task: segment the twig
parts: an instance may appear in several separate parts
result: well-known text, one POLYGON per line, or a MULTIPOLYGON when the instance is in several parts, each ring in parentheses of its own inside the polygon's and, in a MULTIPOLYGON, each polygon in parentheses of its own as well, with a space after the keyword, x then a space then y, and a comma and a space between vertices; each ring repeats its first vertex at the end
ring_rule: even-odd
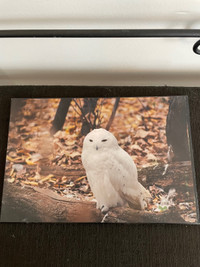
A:
POLYGON ((81 106, 80 106, 76 100, 75 98, 74 101, 77 106, 81 112, 81 114, 80 114, 77 112, 81 118, 81 119, 85 119, 90 126, 92 127, 92 123, 89 116, 89 118, 86 117, 81 106))
MULTIPOLYGON (((76 108, 72 105, 72 107, 76 113, 80 116, 82 115, 76 110, 78 109, 74 109, 76 108)), ((75 98, 74 100, 75 104, 76 104, 75 98)))
POLYGON ((74 97, 74 101, 76 105, 80 110, 82 113, 82 108, 78 103, 74 97))
MULTIPOLYGON (((149 116, 149 120, 150 119, 150 115, 147 108, 140 99, 141 98, 137 98, 140 103, 142 106, 147 112, 149 116)), ((142 121, 144 125, 146 131, 148 131, 148 128, 145 122, 145 117, 141 114, 140 114, 142 118, 142 121)))
POLYGON ((108 123, 106 127, 106 130, 109 130, 112 123, 114 119, 116 112, 120 99, 118 96, 115 101, 115 102, 112 112, 111 116, 108 123))

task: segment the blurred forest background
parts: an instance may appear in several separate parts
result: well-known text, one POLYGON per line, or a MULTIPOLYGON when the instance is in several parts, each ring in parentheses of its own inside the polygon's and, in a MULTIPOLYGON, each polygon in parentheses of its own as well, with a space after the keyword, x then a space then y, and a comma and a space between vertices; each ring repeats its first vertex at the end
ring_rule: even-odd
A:
MULTIPOLYGON (((49 162, 53 161, 60 156, 62 156, 62 163, 58 161, 58 164, 73 164, 73 160, 81 154, 82 143, 83 139, 81 133, 82 122, 80 109, 78 105, 83 106, 83 99, 75 99, 71 102, 62 131, 57 132, 51 139, 50 134, 51 124, 54 118, 60 99, 28 99, 23 101, 25 104, 17 114, 13 110, 10 124, 9 141, 13 145, 12 153, 8 152, 8 156, 17 157, 17 149, 25 149, 30 155, 26 154, 24 158, 30 164, 31 158, 35 153, 40 153, 43 158, 49 159, 49 162)), ((109 130, 113 133, 118 140, 120 146, 130 154, 138 167, 142 167, 160 162, 166 162, 167 149, 166 138, 166 118, 168 111, 169 105, 167 97, 144 97, 142 98, 120 98, 120 102, 113 121, 109 130)), ((96 128, 105 128, 110 118, 115 100, 114 98, 102 98, 98 100, 96 108, 94 112, 96 116, 96 128)), ((90 114, 90 120, 94 122, 94 115, 90 114)), ((14 102, 13 108, 16 107, 14 102)), ((15 101, 18 102, 17 98, 15 101)))
MULTIPOLYGON (((84 103, 84 99, 72 99, 62 129, 52 134, 52 125, 60 100, 61 99, 13 99, 12 104, 7 153, 6 168, 5 177, 10 184, 16 184, 25 187, 49 188, 57 193, 61 196, 69 199, 94 201, 93 195, 90 189, 81 161, 81 153, 84 136, 82 127, 85 120, 96 128, 107 128, 109 120, 113 122, 109 126, 109 131, 113 133, 117 139, 119 144, 132 158, 136 164, 139 170, 152 166, 156 166, 168 163, 167 155, 168 149, 166 138, 166 121, 169 108, 169 97, 148 97, 128 98, 119 98, 118 108, 115 111, 115 116, 111 119, 116 98, 102 98, 96 99, 96 105, 93 111, 83 116, 82 109, 84 103)), ((174 204, 173 200, 176 195, 175 191, 170 191, 171 184, 167 184, 167 188, 169 192, 165 192, 162 187, 154 182, 148 188, 152 194, 153 200, 148 210, 158 212, 164 211, 174 204), (162 204, 163 196, 166 201, 162 204)), ((193 185, 193 180, 190 180, 190 185, 191 195, 185 200, 185 194, 179 199, 178 203, 188 203, 180 206, 185 221, 196 222, 196 210, 193 185), (185 214, 189 209, 189 213, 185 214)))

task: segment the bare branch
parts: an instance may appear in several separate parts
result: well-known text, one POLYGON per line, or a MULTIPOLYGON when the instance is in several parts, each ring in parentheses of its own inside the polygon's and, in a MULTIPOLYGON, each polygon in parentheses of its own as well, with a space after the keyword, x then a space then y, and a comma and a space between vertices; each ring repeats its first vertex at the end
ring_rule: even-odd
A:
POLYGON ((108 123, 106 127, 106 130, 109 130, 112 123, 114 119, 116 112, 120 99, 118 96, 115 101, 115 102, 112 112, 111 116, 108 123))

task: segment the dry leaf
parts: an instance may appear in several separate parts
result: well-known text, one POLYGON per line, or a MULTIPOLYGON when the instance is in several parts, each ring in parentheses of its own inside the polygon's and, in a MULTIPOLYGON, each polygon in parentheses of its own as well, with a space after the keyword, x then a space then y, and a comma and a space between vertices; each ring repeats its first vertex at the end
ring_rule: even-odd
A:
POLYGON ((17 172, 19 172, 23 170, 24 169, 24 165, 20 164, 13 164, 12 169, 17 172))
POLYGON ((31 182, 27 181, 23 181, 23 184, 28 185, 38 186, 38 182, 33 182, 29 181, 31 182))
POLYGON ((6 159, 12 162, 16 162, 22 159, 21 157, 13 158, 12 158, 9 156, 7 156, 6 159))
POLYGON ((145 138, 149 135, 149 131, 146 131, 141 129, 137 131, 135 137, 136 138, 145 138))
POLYGON ((31 155, 31 161, 35 163, 36 162, 43 158, 41 154, 37 153, 35 153, 31 155))
POLYGON ((39 182, 40 184, 44 183, 44 182, 49 180, 55 176, 56 175, 50 174, 46 177, 42 178, 39 182))
POLYGON ((151 153, 147 154, 147 159, 150 161, 157 161, 157 160, 156 156, 151 153))
POLYGON ((75 158, 81 156, 81 154, 77 151, 75 151, 71 153, 70 156, 70 157, 74 159, 75 158))
POLYGON ((131 149, 134 150, 142 151, 143 150, 139 145, 135 144, 131 146, 131 149))
POLYGON ((76 128, 76 126, 74 125, 70 125, 72 126, 68 126, 65 130, 66 134, 72 134, 76 128))
POLYGON ((83 176, 78 178, 73 182, 75 183, 79 182, 79 181, 84 179, 85 178, 87 177, 85 176, 83 176))
POLYGON ((31 162, 31 157, 29 157, 24 161, 29 165, 36 165, 36 163, 32 161, 31 162))
POLYGON ((13 178, 9 178, 6 180, 10 183, 12 183, 16 180, 13 178))

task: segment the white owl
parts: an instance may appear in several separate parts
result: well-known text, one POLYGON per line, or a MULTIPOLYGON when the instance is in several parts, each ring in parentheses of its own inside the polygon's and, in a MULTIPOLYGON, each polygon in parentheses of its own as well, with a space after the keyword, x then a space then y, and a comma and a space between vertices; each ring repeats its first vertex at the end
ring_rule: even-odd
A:
POLYGON ((91 189, 97 201, 97 208, 100 208, 102 212, 106 212, 109 208, 124 205, 128 203, 130 207, 141 209, 144 209, 148 201, 151 197, 150 193, 138 182, 137 168, 129 154, 122 149, 118 144, 117 140, 112 133, 104 129, 95 129, 86 136, 83 143, 82 160, 91 189))

